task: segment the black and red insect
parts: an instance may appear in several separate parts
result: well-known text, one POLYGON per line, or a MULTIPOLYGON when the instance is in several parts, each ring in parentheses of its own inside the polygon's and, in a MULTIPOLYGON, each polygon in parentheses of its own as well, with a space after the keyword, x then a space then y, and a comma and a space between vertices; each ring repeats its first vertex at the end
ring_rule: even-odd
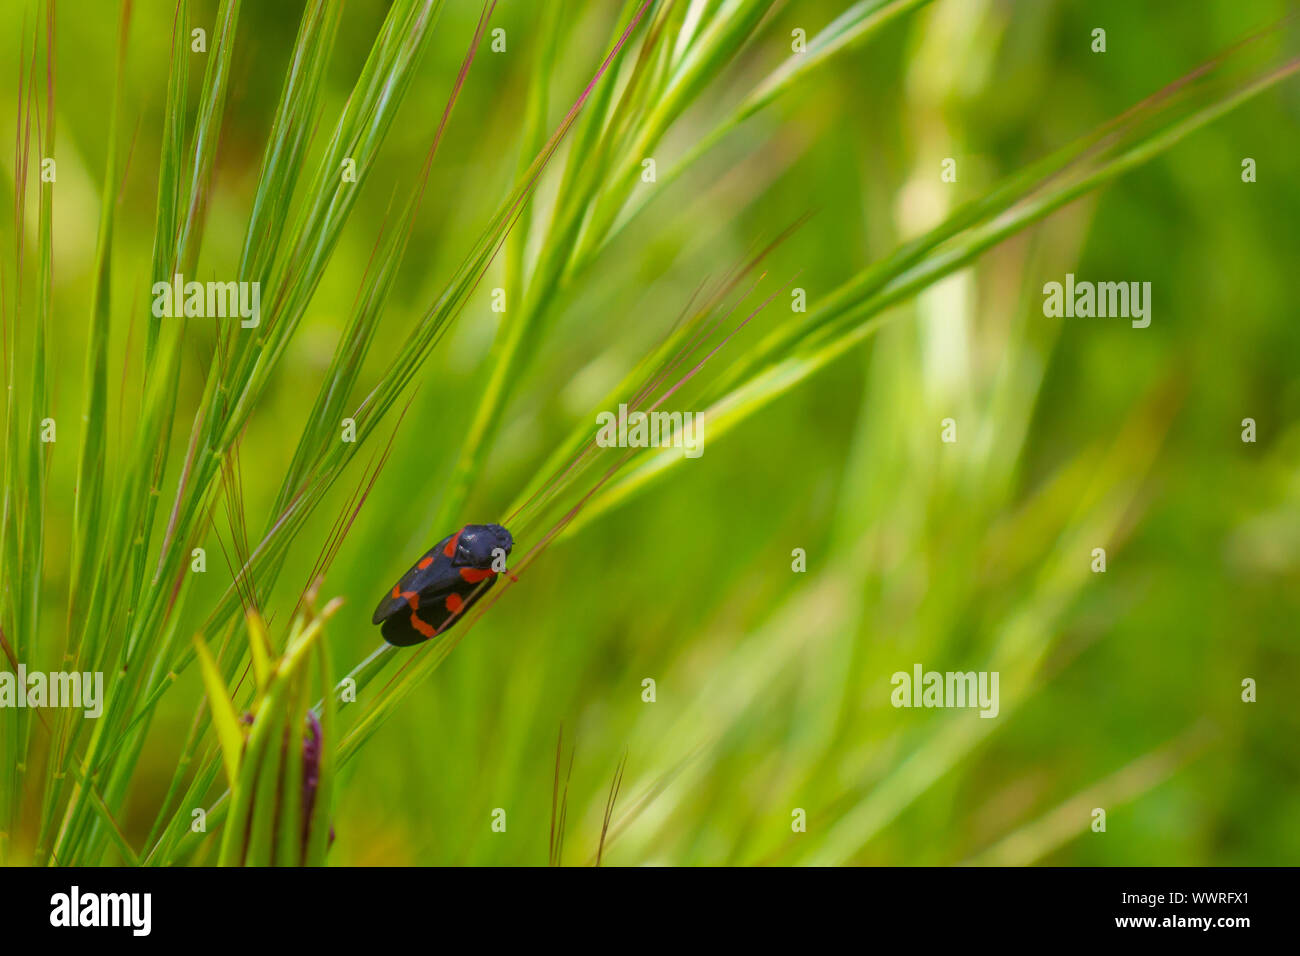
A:
POLYGON ((397 646, 410 646, 423 642, 448 628, 493 586, 513 545, 513 537, 499 524, 469 525, 440 541, 406 572, 379 604, 372 617, 372 623, 380 626, 384 641, 397 646))

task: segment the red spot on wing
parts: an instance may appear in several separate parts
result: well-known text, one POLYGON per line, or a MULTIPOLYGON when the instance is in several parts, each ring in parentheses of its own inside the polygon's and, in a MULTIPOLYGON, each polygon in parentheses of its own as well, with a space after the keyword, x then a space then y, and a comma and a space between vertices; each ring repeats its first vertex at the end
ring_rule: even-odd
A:
POLYGON ((391 596, 394 598, 397 598, 401 596, 400 585, 396 583, 393 588, 391 596))
POLYGON ((422 634, 427 638, 435 635, 435 630, 431 625, 424 621, 413 611, 410 617, 411 626, 418 632, 422 634))
POLYGON ((444 555, 448 557, 453 557, 457 547, 459 539, 463 532, 463 528, 462 531, 458 531, 448 543, 444 549, 444 555))
POLYGON ((445 598, 445 606, 448 611, 453 614, 459 613, 464 604, 463 600, 459 594, 451 593, 445 598))
POLYGON ((400 596, 404 598, 413 611, 418 609, 419 605, 419 592, 415 591, 408 591, 406 592, 401 592, 400 596))
POLYGON ((491 569, 462 568, 459 573, 463 580, 469 583, 476 583, 480 582, 486 578, 494 576, 497 572, 491 569))
POLYGON ((417 564, 417 568, 421 570, 425 569, 433 563, 434 557, 430 555, 425 557, 417 564))

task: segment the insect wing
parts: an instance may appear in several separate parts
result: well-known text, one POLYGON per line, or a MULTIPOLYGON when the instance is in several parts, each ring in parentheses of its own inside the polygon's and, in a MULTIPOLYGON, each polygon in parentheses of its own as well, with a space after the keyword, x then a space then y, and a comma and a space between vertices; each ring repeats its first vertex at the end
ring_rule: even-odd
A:
POLYGON ((380 601, 372 616, 372 623, 377 625, 394 615, 401 614, 409 609, 409 602, 403 595, 413 592, 417 593, 431 586, 440 574, 446 574, 444 568, 450 569, 449 560, 443 556, 443 549, 452 536, 448 536, 440 541, 427 552, 409 569, 380 601))
POLYGON ((459 621, 473 604, 495 584, 495 575, 488 573, 485 577, 471 571, 467 577, 464 569, 457 569, 448 565, 436 565, 441 571, 427 587, 416 594, 411 594, 403 610, 384 620, 381 632, 386 641, 397 646, 408 646, 420 643, 439 634, 459 621))

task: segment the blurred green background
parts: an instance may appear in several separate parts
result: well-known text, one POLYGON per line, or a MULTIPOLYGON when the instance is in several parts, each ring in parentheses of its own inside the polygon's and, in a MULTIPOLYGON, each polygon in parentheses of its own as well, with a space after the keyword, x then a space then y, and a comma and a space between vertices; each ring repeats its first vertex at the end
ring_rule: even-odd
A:
MULTIPOLYGON (((615 864, 805 863, 1296 864, 1299 858, 1300 362, 1293 281, 1300 245, 1300 85, 1290 80, 900 307, 882 333, 774 403, 632 500, 553 545, 342 773, 332 864, 545 864, 559 730, 573 754, 564 862, 594 857, 610 780, 624 753, 628 762, 604 859, 615 864), (890 707, 890 675, 918 663, 932 670, 1001 670, 1001 715, 890 707), (1043 317, 1041 286, 1069 272, 1082 279, 1151 281, 1152 323, 1043 317), (1090 573, 1092 548, 1107 549, 1107 573, 1090 573), (940 443, 940 421, 956 419, 958 442, 940 443), (1241 182, 1242 158, 1257 160, 1258 182, 1241 182), (1242 679, 1258 681, 1258 702, 1241 702, 1242 679), (1091 832, 1093 807, 1107 809, 1106 833, 1091 832), (792 549, 806 549, 807 572, 791 572, 792 549), (1245 417, 1257 421, 1258 442, 1240 441, 1245 417), (493 808, 507 810, 506 833, 491 831, 493 808), (793 809, 807 811, 807 832, 791 832, 793 809), (656 702, 642 701, 643 679, 656 681, 656 702)), ((940 0, 843 56, 742 126, 652 204, 559 304, 556 320, 518 385, 465 518, 498 521, 553 447, 657 341, 703 279, 723 272, 806 211, 815 214, 769 262, 778 283, 797 272, 811 302, 954 208, 1290 11, 1284 2, 1155 3, 940 0), (943 158, 957 159, 957 183, 939 181, 943 158), (1107 52, 1090 51, 1093 28, 1107 30, 1107 52)), ((497 327, 488 294, 501 280, 499 262, 426 367, 381 476, 322 588, 348 602, 329 627, 336 663, 349 667, 377 645, 372 606, 422 549, 454 529, 431 526, 497 327)), ((262 528, 383 219, 414 180, 479 14, 477 4, 454 0, 444 10, 420 72, 269 397, 255 413, 240 451, 249 525, 262 528)), ((363 389, 437 294, 513 180, 538 4, 507 2, 496 13, 508 50, 480 52, 442 144, 408 255, 362 379, 363 389)), ((77 416, 116 33, 117 4, 75 0, 59 4, 59 182, 55 212, 54 406, 71 422, 77 416)), ((245 3, 199 278, 222 278, 236 262, 300 4, 245 3)), ((110 368, 139 363, 172 13, 169 2, 136 3, 126 95, 131 161, 122 190, 114 270, 115 334, 110 368)), ((662 170, 789 54, 791 30, 818 31, 849 4, 800 0, 782 5, 657 149, 662 170)), ((148 832, 201 690, 188 672, 159 709, 122 824, 129 836, 148 832)), ((552 90, 552 127, 604 56, 617 4, 570 3, 552 90)), ((338 112, 379 25, 384 3, 350 2, 330 71, 325 116, 338 112)), ((51 460, 46 573, 51 608, 65 600, 74 455, 51 460)), ((348 491, 341 486, 298 539, 274 598, 287 614, 348 491)), ((196 404, 213 342, 199 325, 181 393, 196 404)), ((193 626, 230 581, 214 537, 193 626)), ((23 5, 4 5, 2 74, 14 77, 23 5)), ((742 351, 782 316, 765 317, 724 349, 742 351)), ((1276 53, 1295 49, 1299 31, 1291 24, 1264 42, 1276 53)), ((0 128, 14 129, 13 96, 0 105, 0 128)), ((196 4, 194 22, 211 22, 216 3, 196 4)))

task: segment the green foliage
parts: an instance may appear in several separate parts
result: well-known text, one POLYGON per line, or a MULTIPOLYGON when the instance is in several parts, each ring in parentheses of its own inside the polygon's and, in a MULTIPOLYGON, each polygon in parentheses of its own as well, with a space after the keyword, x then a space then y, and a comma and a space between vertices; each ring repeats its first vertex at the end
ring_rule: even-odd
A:
POLYGON ((1300 677, 1279 620, 1295 619, 1300 533, 1297 343, 1284 267, 1297 254, 1298 150, 1260 130, 1294 129, 1294 59, 1279 28, 1248 21, 1228 2, 1157 57, 1130 52, 1165 39, 1159 14, 1105 3, 1113 53, 1090 54, 1091 9, 917 0, 790 4, 742 0, 628 0, 623 5, 308 1, 290 6, 192 0, 122 2, 75 19, 48 0, 0 13, 18 69, 0 124, 14 133, 0 267, 6 378, 0 524, 0 643, 9 666, 105 673, 104 712, 0 710, 0 861, 43 864, 543 863, 557 863, 1294 862, 1300 838, 1293 822, 1262 839, 1250 823, 1294 819, 1293 760, 1267 743, 1286 722, 1277 685, 1241 704, 1242 677, 1300 677), (380 646, 367 611, 418 553, 463 523, 501 520, 515 536, 511 573, 450 632, 411 650, 380 646), (1041 284, 1066 273, 1156 279, 1160 314, 1150 330, 1082 326, 1041 314, 1041 284), (889 675, 912 665, 1002 674, 999 717, 890 708, 889 675), (593 418, 618 407, 699 411, 709 455, 597 446, 593 418), (174 278, 259 283, 259 322, 155 314, 145 290, 174 278), (1089 844, 1086 814, 1097 805, 1130 837, 1089 844), (1205 301, 1251 314, 1229 333, 1194 310, 1205 301), (1241 183, 1238 154, 1260 157, 1261 182, 1241 183), (1236 422, 1250 415, 1268 438, 1243 445, 1236 422), (1237 300, 1214 269, 1255 283, 1237 300), (552 743, 558 725, 573 728, 568 762, 552 743), (940 182, 939 159, 958 156, 958 182, 940 182), (1113 566, 1094 575, 1087 556, 1102 545, 1113 566), (489 829, 493 809, 508 809, 506 833, 489 829), (317 612, 316 587, 342 597, 317 612))

